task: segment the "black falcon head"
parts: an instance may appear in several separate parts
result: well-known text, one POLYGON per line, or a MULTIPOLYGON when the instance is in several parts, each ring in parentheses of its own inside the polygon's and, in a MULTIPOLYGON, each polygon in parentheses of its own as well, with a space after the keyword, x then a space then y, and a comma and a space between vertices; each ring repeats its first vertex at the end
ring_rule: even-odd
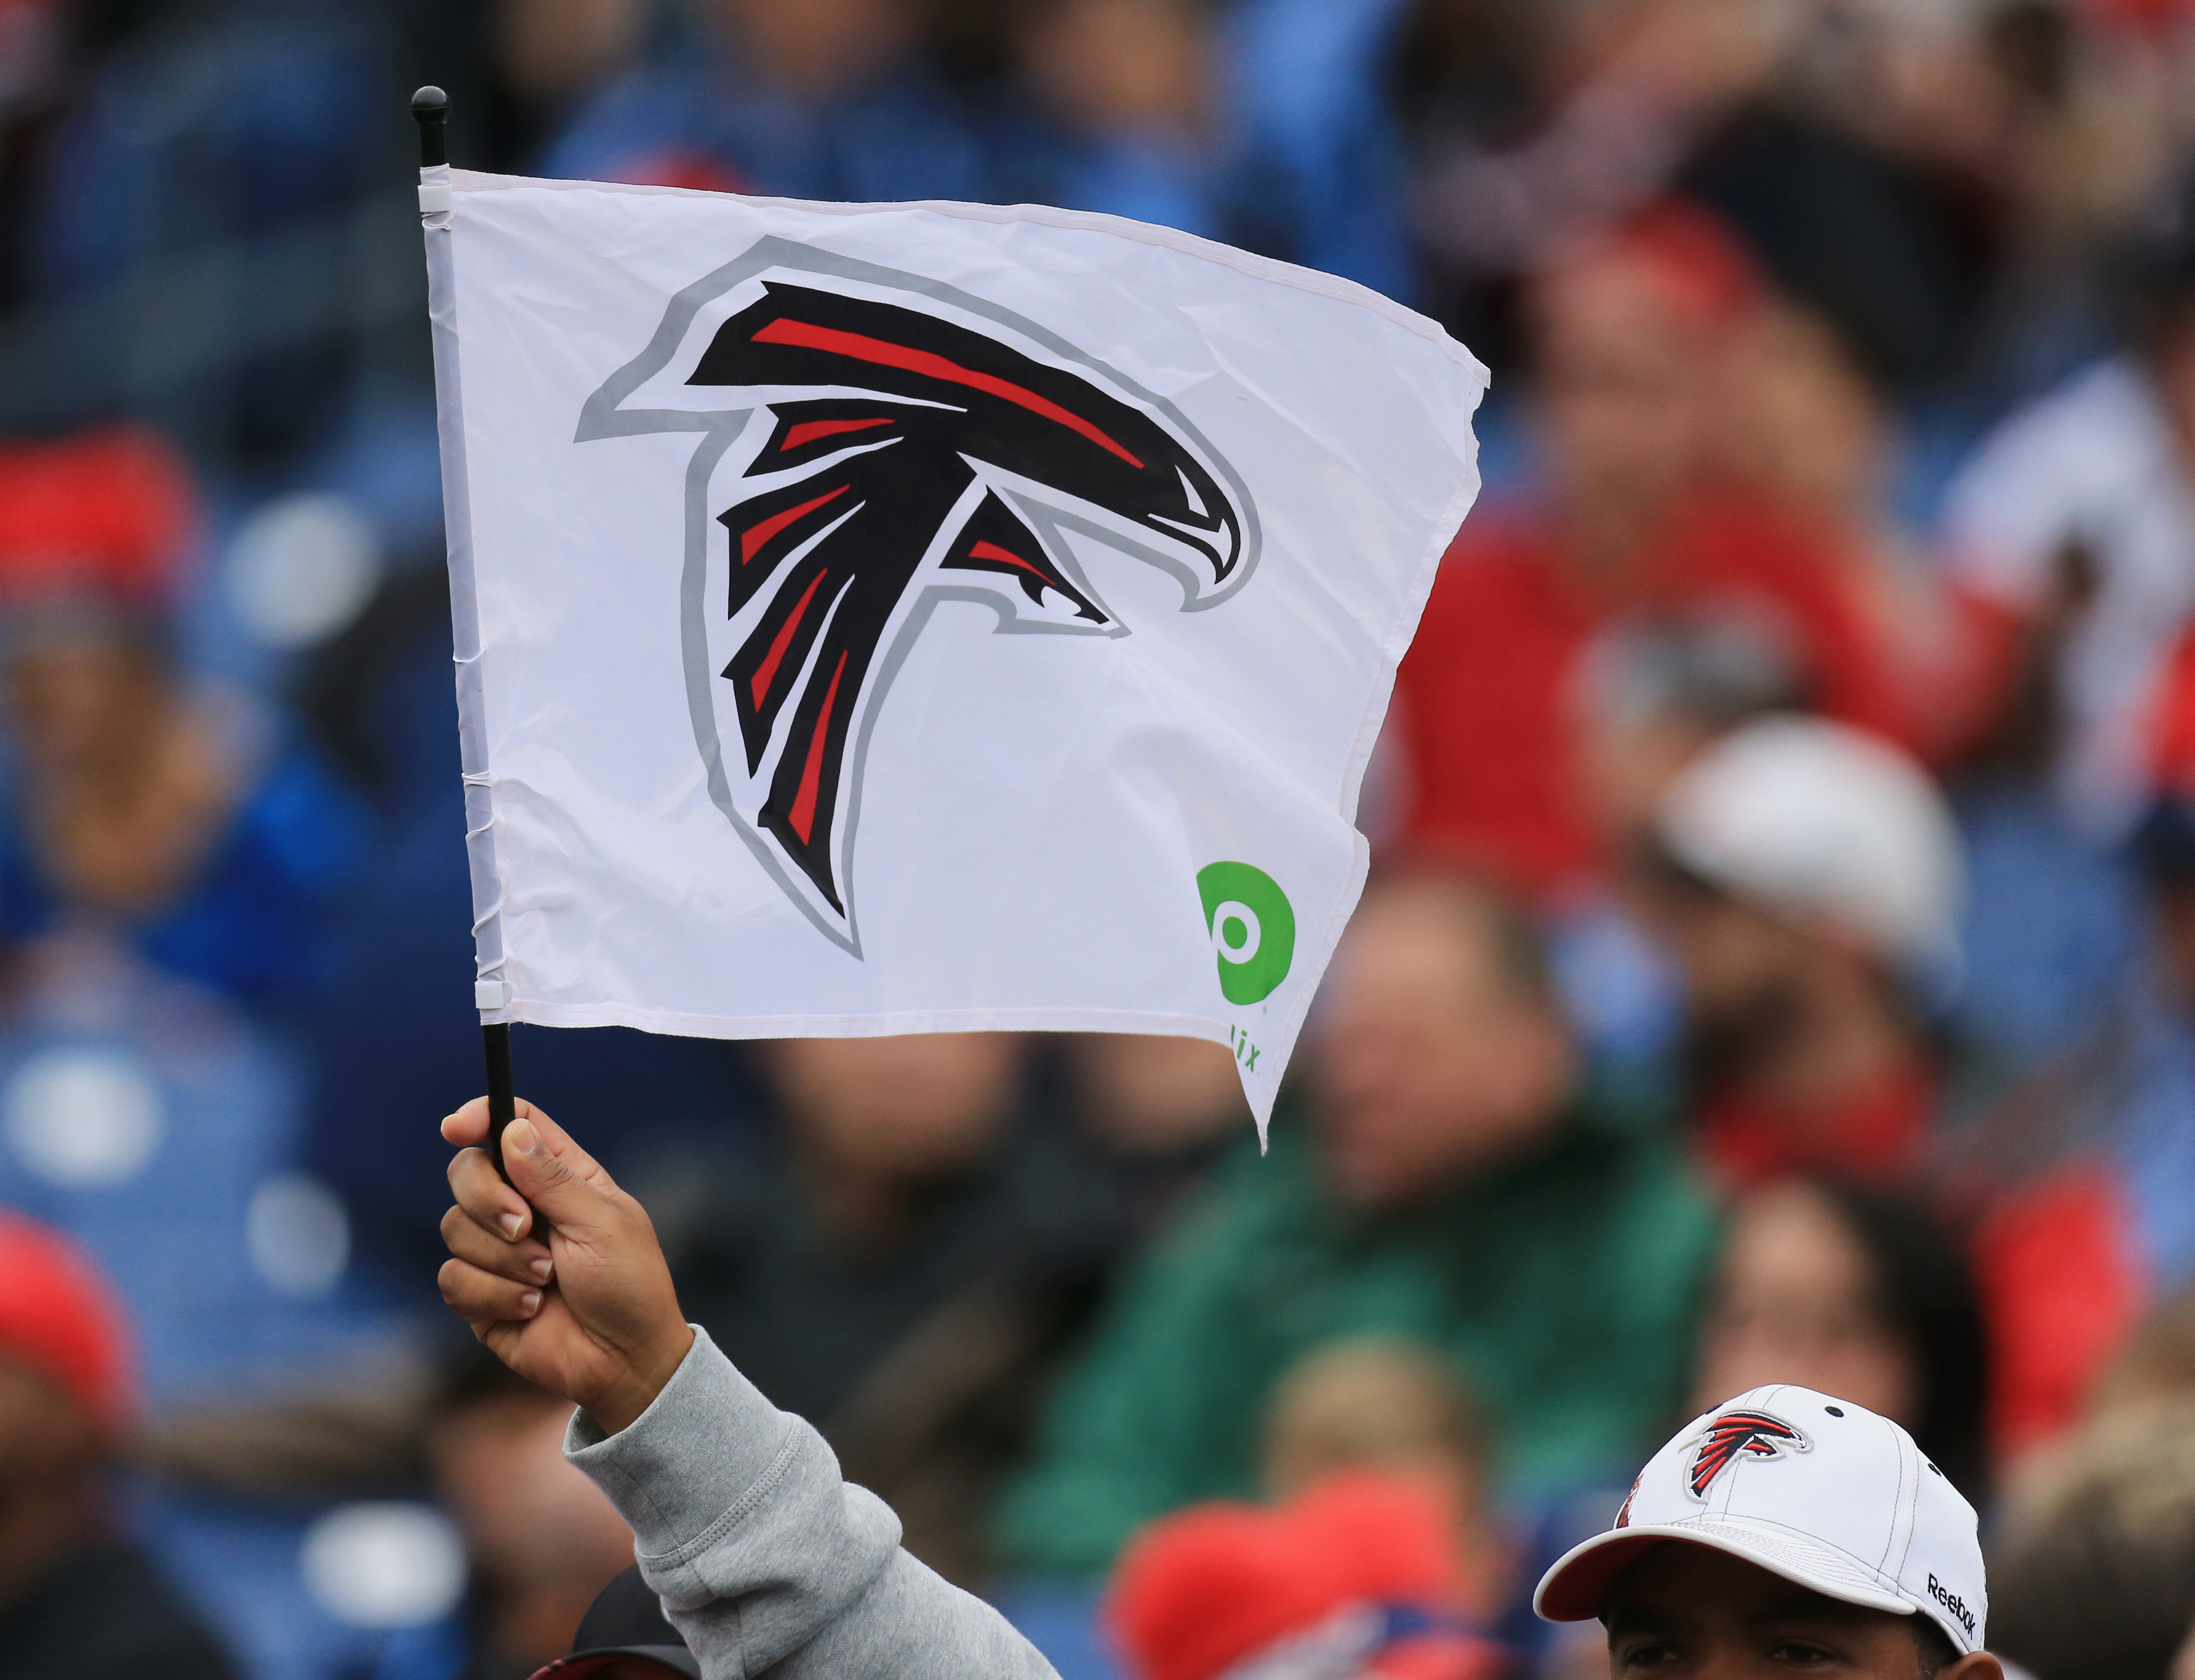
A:
POLYGON ((1074 354, 1049 356, 1039 330, 991 310, 1003 332, 971 309, 939 313, 907 276, 894 276, 908 302, 879 300, 868 270, 861 292, 775 277, 714 329, 683 384, 695 394, 723 393, 721 411, 742 423, 715 483, 731 473, 733 497, 711 492, 706 615, 714 707, 726 720, 720 755, 735 815, 786 889, 825 931, 858 952, 846 876, 865 729, 930 598, 977 596, 995 609, 1002 630, 1119 636, 1126 631, 1081 569, 1067 531, 1162 567, 1182 584, 1185 607, 1207 604, 1247 571, 1246 504, 1223 468, 1159 402, 1074 354))

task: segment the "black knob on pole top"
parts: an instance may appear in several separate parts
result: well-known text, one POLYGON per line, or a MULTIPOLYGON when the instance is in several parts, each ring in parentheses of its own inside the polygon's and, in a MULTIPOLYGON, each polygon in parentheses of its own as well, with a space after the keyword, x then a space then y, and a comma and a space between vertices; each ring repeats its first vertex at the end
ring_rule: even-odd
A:
POLYGON ((445 125, 449 103, 447 94, 439 86, 428 85, 418 89, 411 99, 411 112, 419 129, 422 166, 431 167, 446 164, 445 125))

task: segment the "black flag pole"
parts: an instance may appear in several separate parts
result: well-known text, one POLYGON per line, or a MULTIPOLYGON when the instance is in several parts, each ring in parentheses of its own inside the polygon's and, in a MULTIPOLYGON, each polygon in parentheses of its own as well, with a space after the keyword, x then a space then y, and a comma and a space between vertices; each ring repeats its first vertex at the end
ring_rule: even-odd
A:
POLYGON ((436 167, 446 164, 446 126, 449 101, 447 94, 439 86, 427 85, 416 90, 411 100, 411 110, 420 133, 421 167, 436 167))
MULTIPOLYGON (((489 1108, 490 1135, 496 1142, 492 1154, 507 1182, 510 1176, 503 1159, 502 1142, 504 1131, 516 1115, 509 1026, 506 1022, 482 1025, 489 1108)), ((439 86, 420 87, 411 98, 410 109, 418 130, 422 168, 442 167, 447 164, 446 128, 449 103, 447 94, 439 86)))
POLYGON ((492 1135, 498 1140, 498 1167, 502 1168, 501 1143, 504 1130, 515 1118, 515 1099, 509 1025, 504 1022, 482 1025, 492 1135))

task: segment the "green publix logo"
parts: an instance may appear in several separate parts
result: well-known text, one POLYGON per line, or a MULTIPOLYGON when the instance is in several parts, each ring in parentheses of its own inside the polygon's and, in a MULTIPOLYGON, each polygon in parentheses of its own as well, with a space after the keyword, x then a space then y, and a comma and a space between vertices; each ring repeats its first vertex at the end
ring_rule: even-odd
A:
MULTIPOLYGON (((1218 861, 1199 871, 1197 881, 1205 919, 1215 952, 1220 990, 1228 1002, 1243 1006, 1262 1002, 1283 982, 1292 966, 1295 939, 1295 918, 1289 900, 1272 877, 1253 866, 1238 861, 1218 861)), ((1230 1040, 1246 1068, 1254 1072, 1259 1050, 1240 1027, 1230 1028, 1230 1040)))

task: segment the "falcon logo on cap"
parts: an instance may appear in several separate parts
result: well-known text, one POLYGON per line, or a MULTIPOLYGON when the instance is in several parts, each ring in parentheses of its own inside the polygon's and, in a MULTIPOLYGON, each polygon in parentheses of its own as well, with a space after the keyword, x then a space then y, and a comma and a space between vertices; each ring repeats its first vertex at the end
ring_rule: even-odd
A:
POLYGON ((1805 1434, 1780 1418, 1762 1411, 1747 1409, 1722 1412, 1709 1424, 1697 1449, 1686 1483, 1693 1498, 1704 1502, 1715 1479, 1743 1455, 1762 1459, 1783 1458, 1787 1453, 1809 1451, 1812 1443, 1805 1434))

